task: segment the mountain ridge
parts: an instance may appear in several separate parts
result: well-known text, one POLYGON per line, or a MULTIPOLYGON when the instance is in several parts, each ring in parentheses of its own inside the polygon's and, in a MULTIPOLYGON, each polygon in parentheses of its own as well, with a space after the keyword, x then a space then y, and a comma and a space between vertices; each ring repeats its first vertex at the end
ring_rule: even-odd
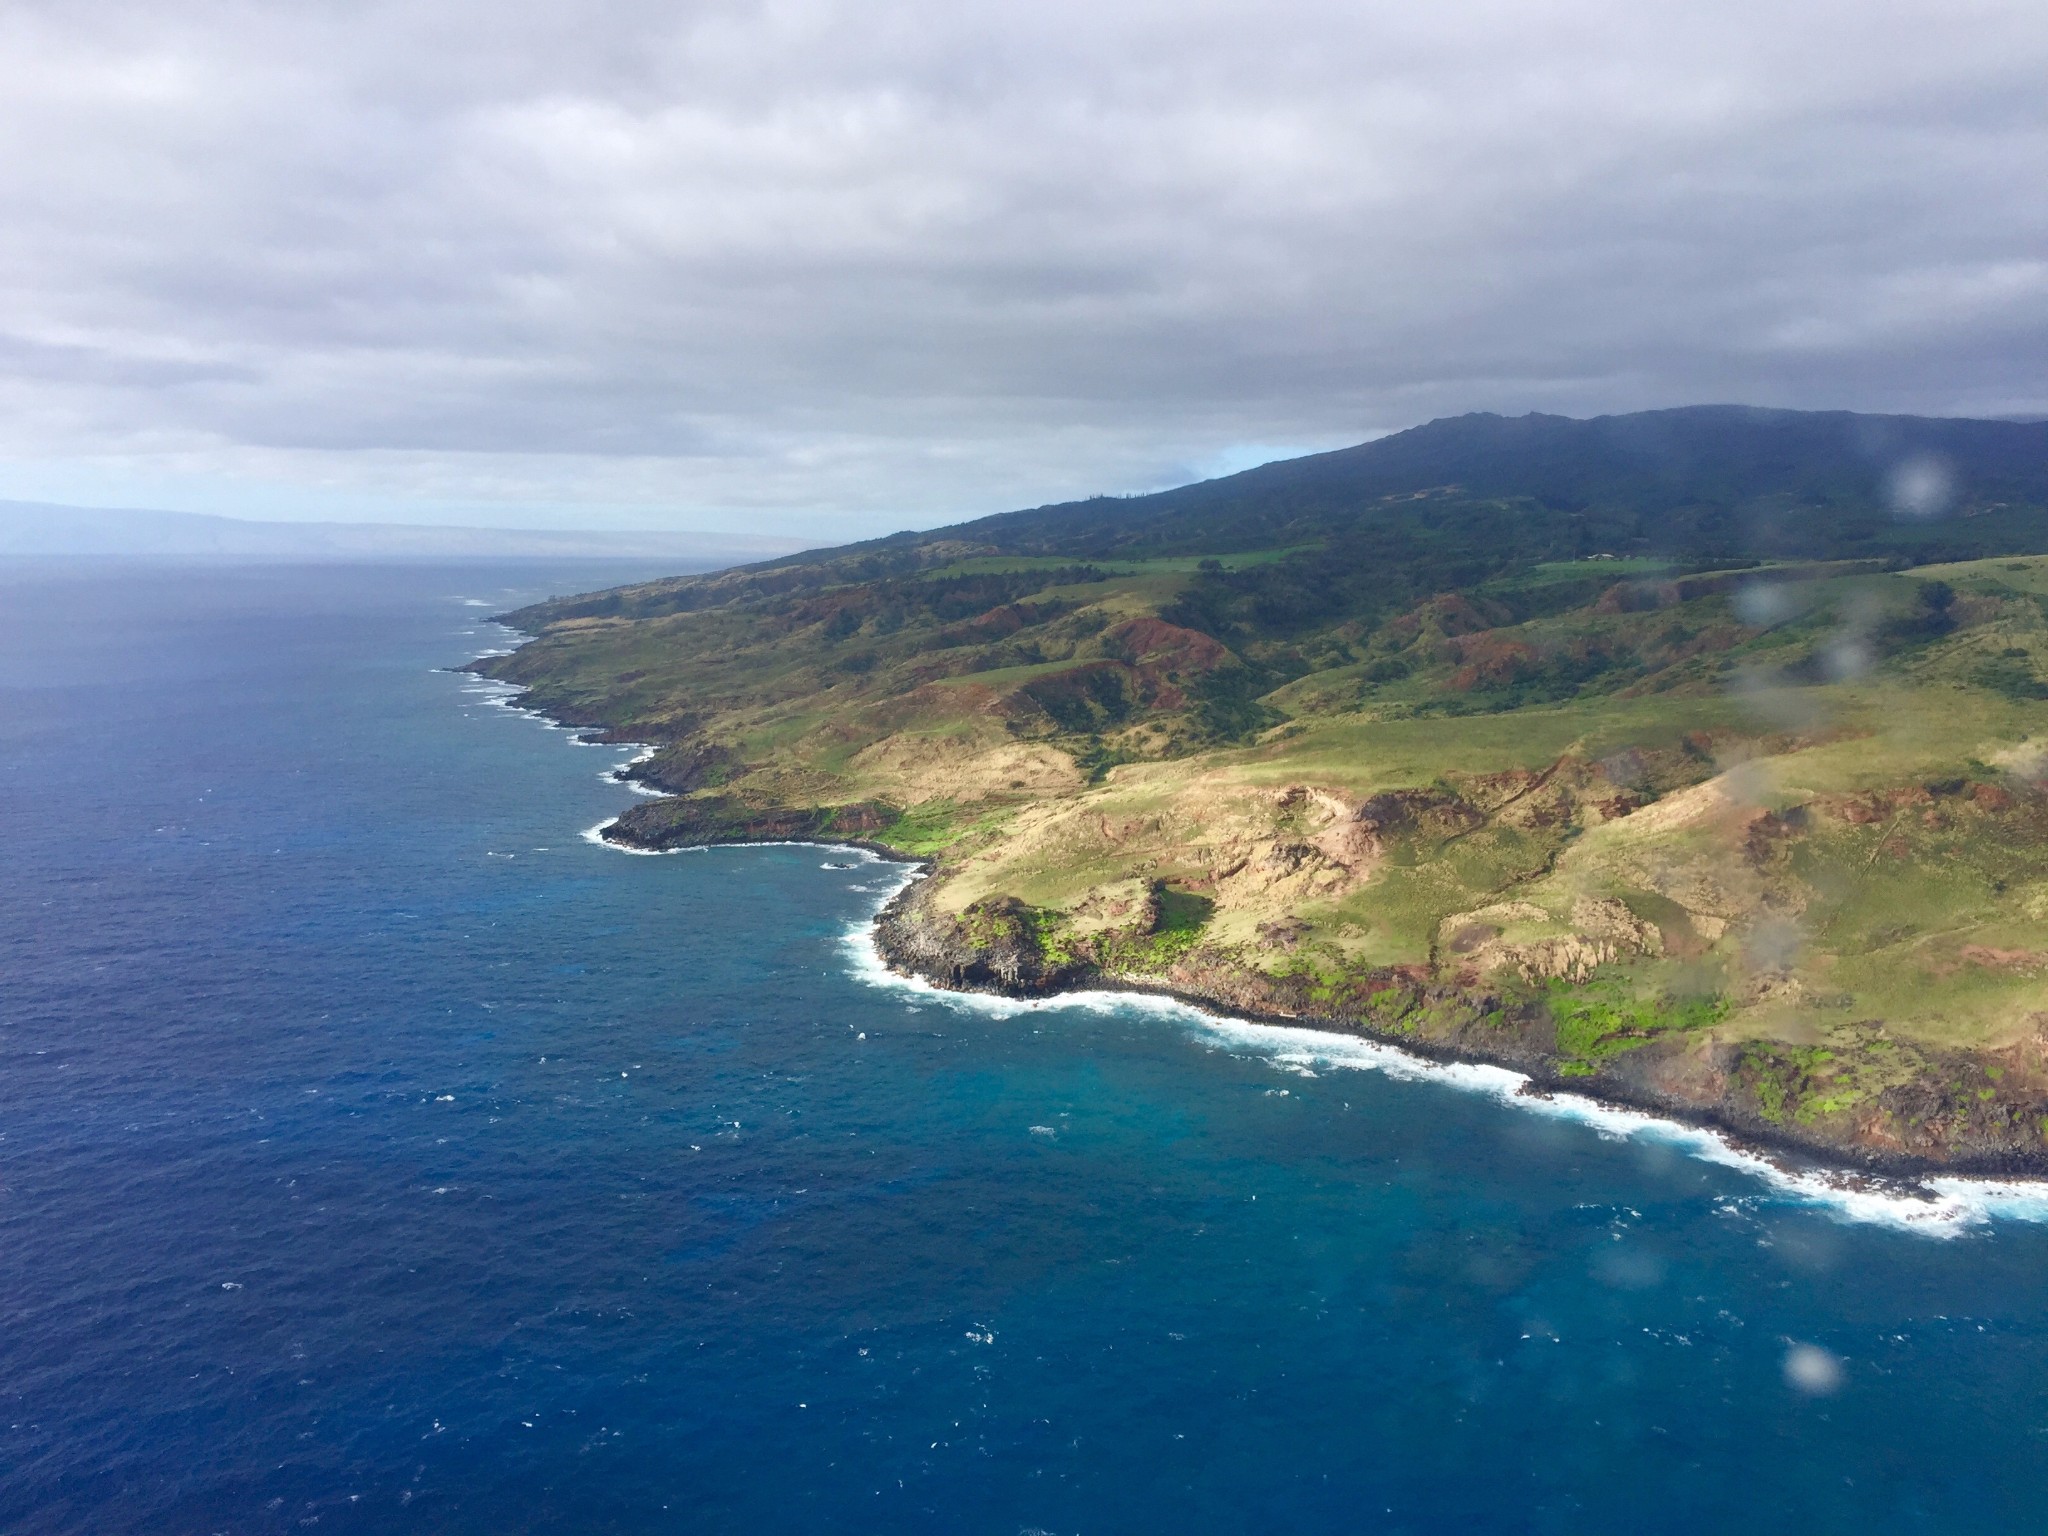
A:
MULTIPOLYGON (((935 529, 905 532, 780 558, 771 563, 782 566, 824 554, 979 535, 997 535, 1039 523, 1097 517, 1124 525, 1146 510, 1303 491, 1378 496, 1418 492, 1456 483, 1471 494, 1541 496, 1561 487, 1544 485, 1544 474, 1569 475, 1580 500, 1587 493, 1584 453, 1589 446, 1624 451, 1637 472, 1663 461, 1666 483, 1675 483, 1718 454, 1725 464, 1727 428, 1748 426, 1783 435, 1786 449, 1825 447, 1825 472, 1846 478, 1844 484, 1780 484, 1773 488, 1794 494, 1829 490, 1857 505, 1890 509, 1887 480, 1919 454, 1942 455, 1973 471, 1986 494, 2023 495, 2037 503, 2048 502, 2048 423, 1711 405, 1575 418, 1534 412, 1517 417, 1482 412, 1444 417, 1364 443, 1256 466, 1230 475, 1131 496, 1099 496, 991 514, 935 529), (1548 465, 1528 452, 1531 447, 1581 455, 1572 465, 1548 465), (1474 448, 1493 453, 1480 484, 1469 484, 1474 448)), ((1964 497, 1973 489, 1968 479, 1955 492, 1964 497)), ((1754 484, 1740 493, 1763 494, 1754 484)))

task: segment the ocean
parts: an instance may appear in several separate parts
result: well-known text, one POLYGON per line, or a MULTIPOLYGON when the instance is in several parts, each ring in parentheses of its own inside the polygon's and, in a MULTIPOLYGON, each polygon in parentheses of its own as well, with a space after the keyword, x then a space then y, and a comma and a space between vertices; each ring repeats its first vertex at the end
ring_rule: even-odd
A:
POLYGON ((485 620, 522 600, 652 573, 590 566, 171 568, 0 566, 0 1532, 516 1532, 1998 1532, 2039 1529, 2048 1481, 2048 1228, 2030 1191, 1955 1185, 1934 1205, 1786 1180, 1642 1119, 1515 1099, 1499 1073, 1434 1071, 1357 1043, 1211 1020, 1170 1005, 1102 997, 1031 1007, 945 997, 880 975, 860 935, 904 871, 851 851, 789 845, 631 858, 583 835, 632 800, 607 774, 624 758, 507 706, 506 691, 449 669, 508 638, 485 620))

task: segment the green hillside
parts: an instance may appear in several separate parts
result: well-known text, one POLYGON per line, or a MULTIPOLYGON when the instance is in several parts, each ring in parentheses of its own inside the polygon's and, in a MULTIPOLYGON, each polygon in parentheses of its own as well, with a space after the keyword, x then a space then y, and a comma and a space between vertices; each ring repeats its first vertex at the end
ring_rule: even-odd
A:
POLYGON ((535 639, 485 667, 561 718, 660 746, 641 772, 670 797, 636 806, 611 835, 650 846, 767 836, 858 836, 937 861, 883 930, 893 959, 954 984, 1040 989, 1108 978, 1478 1056, 1839 1153, 2009 1167, 2048 1162, 2048 558, 2048 426, 1703 408, 1598 419, 1470 417, 1157 495, 1040 508, 725 572, 564 599, 510 616, 535 639))

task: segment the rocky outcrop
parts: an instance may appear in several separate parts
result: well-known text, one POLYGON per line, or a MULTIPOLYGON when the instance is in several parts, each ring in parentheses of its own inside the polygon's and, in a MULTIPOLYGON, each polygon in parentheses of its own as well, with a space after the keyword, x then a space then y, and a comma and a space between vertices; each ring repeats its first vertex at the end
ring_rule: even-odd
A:
POLYGON ((1506 968, 1532 984, 1558 979, 1584 983, 1602 965, 1665 952, 1662 930, 1638 916, 1618 899, 1579 898, 1570 909, 1568 931, 1515 939, 1509 936, 1514 927, 1550 924, 1551 915, 1527 901, 1507 901, 1449 917, 1440 925, 1437 952, 1441 962, 1463 975, 1479 976, 1506 968))
POLYGON ((760 808, 725 796, 653 799, 632 807, 602 830, 602 837, 621 846, 650 851, 717 844, 823 840, 859 843, 884 830, 899 818, 895 808, 873 802, 803 808, 785 807, 760 808))
POLYGON ((741 766, 731 751, 719 745, 699 740, 685 740, 661 749, 644 761, 630 765, 620 771, 619 777, 637 782, 669 795, 682 796, 725 783, 741 766))
POLYGON ((942 912, 933 904, 931 882, 919 881, 907 888, 876 918, 876 946, 893 968, 955 990, 995 992, 1007 995, 1040 995, 1084 984, 1093 972, 1089 965, 1049 960, 1040 941, 1030 908, 1010 897, 987 898, 956 915, 942 912))

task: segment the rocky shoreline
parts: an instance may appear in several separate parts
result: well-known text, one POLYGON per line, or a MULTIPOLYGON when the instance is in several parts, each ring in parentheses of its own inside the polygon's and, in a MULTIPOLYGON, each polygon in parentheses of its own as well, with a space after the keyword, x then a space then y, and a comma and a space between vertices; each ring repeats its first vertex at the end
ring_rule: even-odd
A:
MULTIPOLYGON (((1723 1046, 1704 1052, 1659 1040, 1613 1059, 1591 1075, 1560 1073, 1554 1024, 1535 1003, 1418 976, 1388 973, 1377 990, 1345 1002, 1315 1000, 1303 986, 1199 950, 1155 977, 1114 971, 1086 962, 1050 967, 1033 947, 1020 912, 983 909, 955 916, 937 910, 932 880, 919 879, 900 892, 876 917, 875 946, 889 968, 945 989, 1036 999, 1079 990, 1113 990, 1168 998, 1250 1022, 1322 1030, 1393 1046, 1429 1060, 1497 1065, 1526 1075, 1528 1093, 1566 1092, 1715 1132, 1767 1155, 1843 1174, 1910 1180, 1935 1175, 2048 1178, 2048 1163, 2032 1120, 2020 1121, 2019 1105, 1922 1089, 1918 1103, 1901 1093, 1859 1120, 1860 1135, 1843 1136, 1841 1126, 1788 1124, 1761 1114, 1738 1048, 1723 1046), (1881 1114, 1941 1124, 1950 1134, 1915 1146, 1867 1134, 1881 1114)), ((1950 1078, 1978 1064, 1964 1057, 1947 1065, 1950 1078)))
POLYGON ((1602 1061, 1592 1072, 1562 1072, 1555 1022, 1539 999, 1447 981, 1404 967, 1373 972, 1334 996, 1298 977, 1271 974, 1210 950, 1193 948, 1156 972, 1120 968, 1085 948, 1049 955, 1028 907, 999 898, 948 914, 936 902, 938 865, 873 837, 889 822, 888 808, 864 805, 762 810, 711 796, 653 799, 630 808, 600 833, 606 841, 644 852, 687 847, 805 841, 852 847, 917 867, 920 873, 873 920, 876 951, 890 969, 946 990, 1043 999, 1081 990, 1110 990, 1168 998, 1249 1022, 1315 1029, 1394 1046, 1428 1060, 1497 1065, 1526 1075, 1528 1094, 1566 1092, 1714 1132, 1771 1158, 1841 1175, 1909 1180, 1935 1175, 2048 1178, 2048 1157, 2037 1126, 2048 1109, 2031 1073, 2002 1076, 1983 1096, 1984 1067, 1976 1057, 1928 1061, 1911 1083, 1887 1090, 1853 1118, 1808 1123, 1768 1113, 1772 1063, 1737 1046, 1661 1038, 1602 1061))

